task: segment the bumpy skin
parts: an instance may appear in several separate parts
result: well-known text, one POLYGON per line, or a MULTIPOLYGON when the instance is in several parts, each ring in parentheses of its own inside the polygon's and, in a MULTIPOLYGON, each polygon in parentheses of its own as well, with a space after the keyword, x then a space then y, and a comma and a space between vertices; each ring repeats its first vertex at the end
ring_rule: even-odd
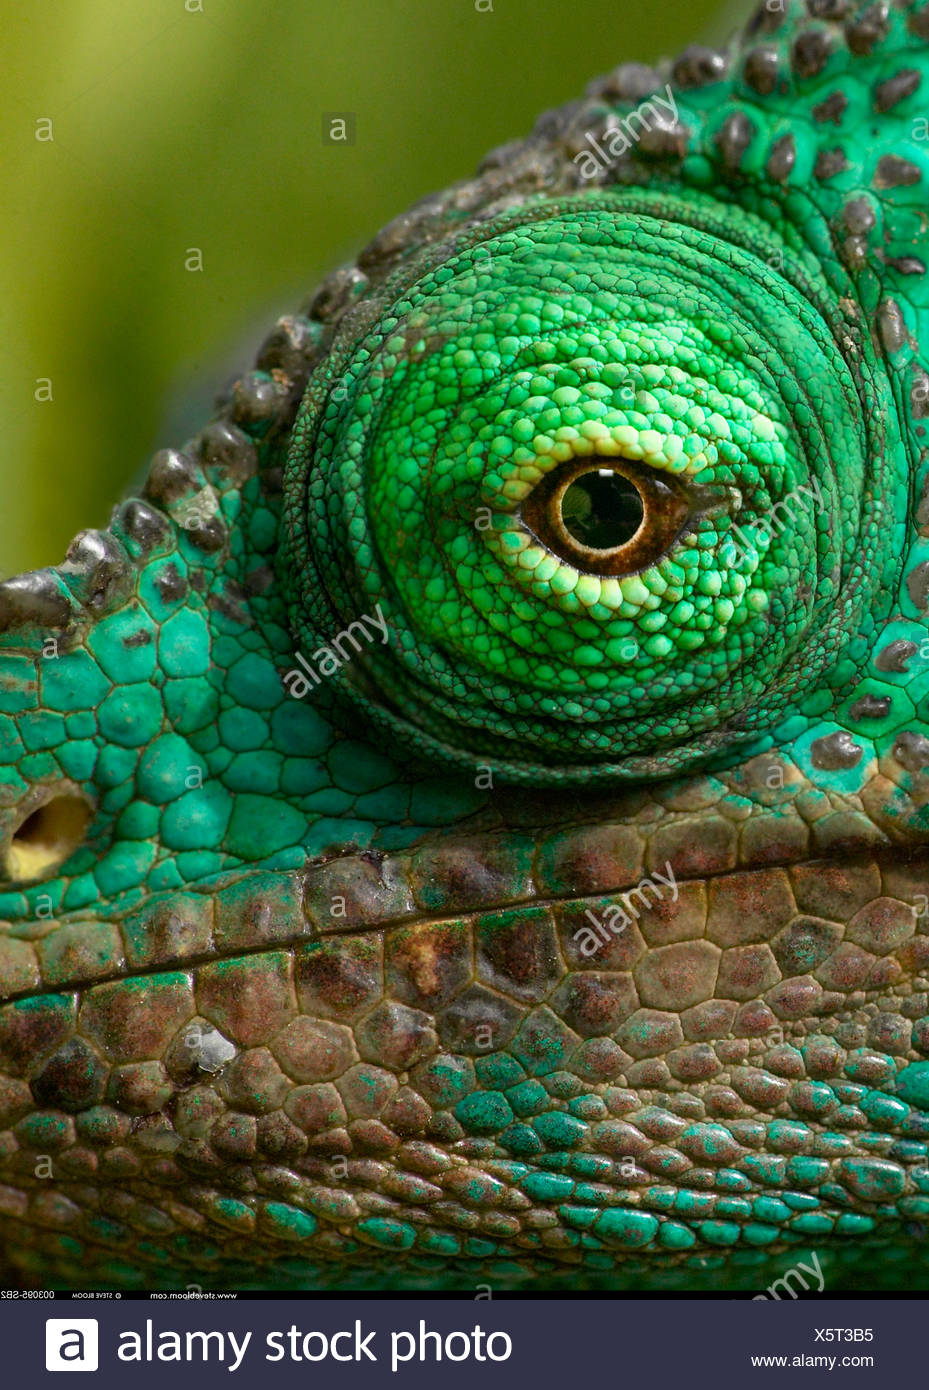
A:
POLYGON ((477 178, 417 206, 326 282, 303 314, 282 321, 199 437, 154 459, 143 498, 121 504, 108 531, 78 536, 62 566, 0 585, 0 811, 7 881, 0 899, 0 1230, 14 1278, 73 1286, 510 1286, 763 1287, 772 1261, 816 1249, 836 1288, 843 1257, 879 1243, 865 1279, 914 1280, 911 1249, 929 1213, 929 621, 929 502, 925 493, 927 144, 919 143, 929 8, 816 0, 761 11, 727 54, 692 48, 665 72, 626 64, 487 161, 477 178), (590 457, 666 483, 687 514, 635 564, 600 573, 568 560, 530 528, 534 492, 590 457), (674 98, 625 153, 601 163, 607 129, 669 83, 674 98), (599 943, 590 932, 624 902, 629 921, 599 943), (674 878, 675 893, 631 893, 659 872, 674 878))

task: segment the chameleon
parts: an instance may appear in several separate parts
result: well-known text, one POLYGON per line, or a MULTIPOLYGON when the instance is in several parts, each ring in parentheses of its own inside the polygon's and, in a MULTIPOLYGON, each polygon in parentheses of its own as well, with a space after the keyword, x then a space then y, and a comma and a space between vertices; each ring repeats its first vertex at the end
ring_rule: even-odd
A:
POLYGON ((696 45, 657 67, 625 62, 459 183, 403 212, 274 329, 199 434, 154 456, 140 492, 117 504, 108 529, 80 532, 61 563, 0 584, 0 1234, 9 1281, 74 1289, 764 1289, 771 1274, 814 1260, 829 1288, 918 1286, 929 1203, 929 407, 927 254, 929 4, 768 0, 724 49, 696 45))

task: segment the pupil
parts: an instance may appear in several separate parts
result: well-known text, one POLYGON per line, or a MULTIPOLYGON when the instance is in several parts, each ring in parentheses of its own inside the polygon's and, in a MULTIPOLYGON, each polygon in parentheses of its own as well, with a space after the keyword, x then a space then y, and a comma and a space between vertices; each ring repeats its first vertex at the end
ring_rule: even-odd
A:
POLYGON ((644 504, 638 489, 623 475, 613 470, 603 469, 583 474, 571 483, 562 496, 561 504, 562 522, 569 534, 580 544, 591 549, 608 550, 624 545, 638 532, 644 516, 644 504))

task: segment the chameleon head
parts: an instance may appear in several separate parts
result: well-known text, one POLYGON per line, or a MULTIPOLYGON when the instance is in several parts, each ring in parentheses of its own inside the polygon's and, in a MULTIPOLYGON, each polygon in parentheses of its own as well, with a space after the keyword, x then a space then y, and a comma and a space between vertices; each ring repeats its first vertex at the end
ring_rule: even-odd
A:
POLYGON ((929 1179, 929 968, 925 852, 929 830, 929 553, 926 549, 923 156, 908 137, 929 28, 919 10, 812 3, 762 11, 726 55, 691 49, 664 72, 624 66, 462 184, 402 216, 276 330, 199 436, 154 458, 144 496, 120 504, 107 531, 79 535, 63 565, 0 584, 0 1237, 22 1278, 76 1285, 456 1283, 642 1279, 640 1255, 683 1287, 764 1282, 752 1261, 815 1240, 822 1256, 925 1220, 929 1179))

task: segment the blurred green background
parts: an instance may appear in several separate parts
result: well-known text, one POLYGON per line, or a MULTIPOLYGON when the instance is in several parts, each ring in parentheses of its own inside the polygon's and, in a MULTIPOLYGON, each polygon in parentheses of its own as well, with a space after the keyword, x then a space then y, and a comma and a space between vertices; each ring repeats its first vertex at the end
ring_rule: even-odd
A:
POLYGON ((625 59, 654 60, 695 39, 724 39, 741 10, 720 11, 717 0, 478 0, 43 0, 42 5, 5 6, 0 101, 0 310, 3 330, 0 345, 0 574, 58 561, 76 529, 106 523, 111 506, 160 445, 177 443, 208 416, 214 393, 251 355, 277 314, 294 309, 317 280, 418 197, 472 172, 487 149, 527 132, 539 110, 576 97, 590 78, 625 59), (322 112, 355 112, 355 145, 323 144, 322 112), (202 255, 203 272, 185 270, 193 247, 202 255))

